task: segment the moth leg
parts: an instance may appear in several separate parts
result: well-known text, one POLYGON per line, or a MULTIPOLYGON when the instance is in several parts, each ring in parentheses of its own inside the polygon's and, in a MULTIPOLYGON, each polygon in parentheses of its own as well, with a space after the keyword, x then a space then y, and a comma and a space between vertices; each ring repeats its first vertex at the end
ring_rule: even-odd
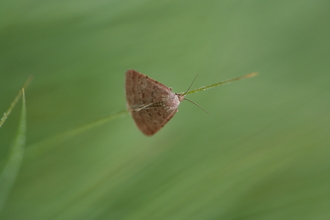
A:
POLYGON ((154 107, 163 107, 164 105, 163 101, 160 102, 152 103, 145 105, 136 106, 132 107, 132 110, 137 112, 142 110, 145 109, 151 108, 154 107))

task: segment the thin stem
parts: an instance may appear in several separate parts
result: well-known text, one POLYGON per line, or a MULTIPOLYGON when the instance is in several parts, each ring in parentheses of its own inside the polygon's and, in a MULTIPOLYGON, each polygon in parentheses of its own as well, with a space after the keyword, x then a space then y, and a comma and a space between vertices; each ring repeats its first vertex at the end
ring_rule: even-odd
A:
POLYGON ((186 93, 179 93, 183 95, 188 95, 202 91, 215 87, 225 84, 235 81, 237 81, 245 78, 249 78, 253 77, 257 75, 257 72, 252 72, 254 73, 251 73, 238 77, 226 80, 213 84, 206 86, 201 87, 196 89, 194 89, 186 93))
POLYGON ((50 137, 28 146, 26 154, 27 154, 27 157, 40 155, 42 153, 48 150, 57 144, 59 144, 65 141, 66 140, 76 136, 101 125, 118 118, 123 117, 129 114, 129 110, 124 110, 119 112, 112 114, 106 116, 87 123, 75 128, 69 130, 54 136, 50 137))

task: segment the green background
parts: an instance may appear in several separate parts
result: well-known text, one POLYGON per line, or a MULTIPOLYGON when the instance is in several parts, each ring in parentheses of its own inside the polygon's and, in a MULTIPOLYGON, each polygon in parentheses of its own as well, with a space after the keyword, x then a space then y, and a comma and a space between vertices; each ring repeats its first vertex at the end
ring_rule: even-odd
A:
MULTIPOLYGON (((157 1, 153 0, 107 1, 18 1, 2 0, 0 4, 0 112, 5 112, 28 76, 33 74, 34 80, 26 91, 27 107, 27 145, 21 169, 0 218, 8 220, 17 219, 191 219, 330 219, 330 213, 330 41, 330 0, 308 1, 285 0, 273 1, 157 1), (210 111, 209 115, 190 103, 184 101, 173 119, 153 137, 146 137, 137 129, 129 116, 118 118, 60 143, 41 144, 37 149, 32 146, 48 138, 99 118, 125 109, 124 84, 125 71, 131 68, 167 85, 177 92, 185 91, 195 76, 199 74, 193 88, 256 71, 259 76, 195 94, 187 97, 210 111)), ((2 171, 8 157, 10 145, 15 136, 19 120, 21 104, 18 104, 0 131, 0 167, 2 171)))

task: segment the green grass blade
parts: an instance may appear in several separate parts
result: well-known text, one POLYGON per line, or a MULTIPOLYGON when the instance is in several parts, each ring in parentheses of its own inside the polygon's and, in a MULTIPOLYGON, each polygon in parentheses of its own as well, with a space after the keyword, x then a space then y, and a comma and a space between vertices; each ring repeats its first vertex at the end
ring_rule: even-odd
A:
POLYGON ((40 154, 41 153, 46 151, 53 146, 57 145, 63 142, 64 141, 74 137, 82 133, 101 125, 118 118, 124 117, 124 116, 128 115, 129 111, 127 110, 123 110, 116 113, 112 114, 106 116, 87 123, 78 127, 59 134, 43 140, 28 147, 27 151, 27 155, 30 156, 35 156, 40 154))
POLYGON ((17 177, 21 164, 24 153, 24 148, 26 140, 26 103, 24 89, 23 87, 21 94, 22 94, 22 108, 18 131, 10 150, 9 156, 5 166, 0 176, 0 214, 3 209, 6 203, 8 197, 17 177))
POLYGON ((22 95, 23 92, 25 88, 29 87, 28 86, 31 82, 33 78, 31 75, 30 77, 28 77, 23 86, 23 89, 21 90, 20 91, 14 99, 9 108, 3 115, 3 116, 0 120, 0 129, 1 127, 4 123, 10 114, 12 110, 15 106, 19 100, 22 95))

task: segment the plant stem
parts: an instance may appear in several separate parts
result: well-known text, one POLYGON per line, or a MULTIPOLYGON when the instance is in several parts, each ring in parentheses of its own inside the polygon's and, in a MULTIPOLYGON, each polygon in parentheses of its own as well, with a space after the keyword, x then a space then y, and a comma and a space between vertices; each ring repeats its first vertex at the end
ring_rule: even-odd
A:
POLYGON ((257 74, 257 72, 252 72, 254 73, 251 73, 238 77, 226 80, 213 84, 206 86, 201 87, 196 89, 194 89, 185 93, 179 93, 182 95, 188 95, 202 91, 225 84, 236 81, 246 78, 250 78, 256 76, 257 74))

